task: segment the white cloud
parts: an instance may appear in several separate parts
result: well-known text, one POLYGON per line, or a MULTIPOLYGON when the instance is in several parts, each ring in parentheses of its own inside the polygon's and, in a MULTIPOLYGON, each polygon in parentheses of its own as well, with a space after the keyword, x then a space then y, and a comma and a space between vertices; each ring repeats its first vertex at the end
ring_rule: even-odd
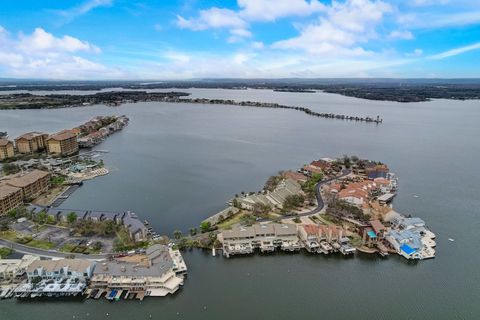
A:
POLYGON ((474 44, 457 48, 442 52, 428 57, 430 59, 439 60, 451 57, 465 53, 471 51, 480 49, 480 42, 474 44))
POLYGON ((412 0, 408 2, 411 5, 420 7, 423 6, 439 5, 443 5, 447 4, 451 2, 451 0, 412 0))
POLYGON ((108 78, 121 76, 119 71, 110 69, 99 63, 90 60, 82 56, 82 54, 97 54, 101 50, 89 43, 67 35, 62 37, 57 37, 47 32, 41 28, 37 28, 30 34, 25 35, 21 33, 18 37, 12 37, 4 28, 0 27, 0 71, 3 76, 21 77, 57 78, 68 79, 98 77, 108 78))
POLYGON ((391 6, 381 1, 359 0, 348 0, 343 3, 334 1, 331 6, 327 8, 327 13, 324 17, 320 17, 316 23, 310 24, 302 28, 299 36, 285 40, 278 41, 273 44, 274 48, 284 49, 303 50, 310 53, 328 55, 364 55, 369 53, 357 44, 376 37, 375 27, 381 22, 385 14, 391 11, 391 6))
POLYGON ((422 55, 423 55, 423 50, 418 48, 413 51, 414 52, 406 53, 407 58, 408 57, 418 57, 422 55))
POLYGON ((18 48, 24 52, 36 52, 40 51, 49 52, 69 52, 84 51, 97 53, 101 51, 99 48, 85 41, 82 41, 76 38, 66 35, 60 38, 58 38, 47 32, 41 28, 36 28, 31 35, 20 35, 20 40, 18 43, 18 48))
POLYGON ((409 31, 405 31, 395 30, 389 33, 388 38, 393 39, 407 40, 411 40, 414 39, 414 38, 413 34, 409 31))
POLYGON ((196 31, 201 30, 205 30, 211 28, 224 28, 243 29, 248 25, 245 21, 238 16, 236 12, 232 10, 214 7, 206 10, 200 10, 198 18, 185 19, 181 16, 177 15, 177 25, 182 28, 190 29, 196 31))
POLYGON ((251 37, 252 33, 249 29, 249 24, 254 21, 273 21, 277 19, 292 16, 307 16, 324 10, 325 6, 317 0, 238 0, 239 11, 229 9, 214 7, 199 11, 198 17, 194 18, 186 18, 177 14, 176 24, 181 28, 199 31, 210 29, 229 29, 230 35, 228 42, 237 42, 247 37, 251 37))
POLYGON ((241 9, 239 14, 246 19, 252 21, 273 21, 277 19, 292 16, 308 16, 325 9, 325 6, 320 2, 316 0, 312 0, 308 1, 304 0, 238 0, 238 5, 241 9))
POLYGON ((83 3, 78 6, 65 10, 56 11, 60 14, 60 15, 67 19, 67 23, 68 22, 79 16, 83 15, 98 7, 103 7, 110 6, 113 4, 113 0, 90 0, 83 3))

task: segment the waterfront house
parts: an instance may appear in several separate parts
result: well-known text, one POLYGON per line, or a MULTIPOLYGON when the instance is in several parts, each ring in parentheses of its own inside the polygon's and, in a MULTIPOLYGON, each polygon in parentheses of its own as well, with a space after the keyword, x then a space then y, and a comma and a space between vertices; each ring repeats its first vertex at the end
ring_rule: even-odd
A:
POLYGON ((371 167, 366 168, 366 170, 365 171, 368 178, 369 179, 373 180, 377 178, 387 178, 389 172, 389 168, 386 165, 382 164, 380 165, 375 165, 371 167))
POLYGON ((248 254, 252 253, 256 247, 262 252, 271 252, 279 248, 285 251, 298 251, 302 246, 298 237, 297 225, 291 224, 265 223, 267 224, 256 224, 252 226, 236 226, 229 230, 222 231, 218 236, 219 241, 222 242, 223 250, 223 254, 227 257, 238 254, 248 254))
POLYGON ((229 230, 225 230, 220 234, 223 245, 223 249, 224 255, 228 256, 236 254, 248 254, 253 253, 253 241, 255 237, 255 231, 253 227, 249 226, 237 226, 229 230))
POLYGON ((298 232, 300 240, 301 240, 308 252, 317 252, 319 247, 320 247, 319 240, 319 228, 317 225, 309 224, 307 225, 303 225, 299 227, 298 232))
POLYGON ((433 258, 435 255, 435 234, 428 229, 422 219, 415 217, 406 217, 391 210, 385 217, 386 221, 390 222, 391 230, 385 234, 385 238, 394 249, 401 255, 408 259, 422 259, 433 258))
POLYGON ((299 183, 303 183, 307 181, 308 179, 308 177, 301 173, 297 172, 289 171, 287 171, 283 173, 283 176, 288 179, 291 179, 299 183))
POLYGON ((35 261, 39 260, 39 256, 25 255, 20 259, 0 259, 0 281, 10 281, 22 277, 26 272, 29 265, 35 261))
POLYGON ((148 231, 143 223, 134 212, 126 211, 121 217, 122 224, 125 226, 128 231, 131 238, 135 241, 144 241, 148 239, 148 231))
POLYGON ((49 154, 54 154, 58 155, 67 156, 72 155, 77 153, 79 148, 77 140, 77 136, 70 130, 64 130, 57 133, 50 135, 47 140, 47 149, 49 154))
POLYGON ((175 264, 167 247, 163 245, 156 244, 148 248, 144 256, 139 256, 134 261, 118 259, 113 261, 106 261, 101 263, 96 267, 91 280, 91 288, 110 290, 116 290, 120 291, 125 290, 131 293, 143 294, 147 296, 164 296, 175 293, 183 283, 183 278, 177 275, 174 270, 175 264))
POLYGON ((37 260, 32 262, 27 269, 27 277, 29 282, 36 281, 39 279, 44 280, 77 279, 84 282, 91 278, 96 264, 94 261, 83 259, 60 259, 58 260, 37 260))
POLYGON ((1 138, 0 141, 0 161, 14 157, 15 153, 14 148, 12 141, 5 139, 1 138))
POLYGON ((49 134, 38 132, 31 132, 23 134, 15 139, 15 143, 18 153, 25 154, 30 154, 42 151, 46 149, 46 141, 49 134))

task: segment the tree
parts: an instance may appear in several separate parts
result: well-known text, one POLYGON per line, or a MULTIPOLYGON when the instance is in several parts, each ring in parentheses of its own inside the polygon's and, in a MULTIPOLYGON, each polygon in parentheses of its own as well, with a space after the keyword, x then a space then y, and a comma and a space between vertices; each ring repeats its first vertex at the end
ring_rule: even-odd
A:
POLYGON ((92 246, 92 249, 95 251, 100 251, 100 250, 102 247, 102 242, 98 241, 95 241, 92 246))
POLYGON ((293 195, 289 195, 286 197, 285 198, 283 205, 283 209, 285 210, 289 210, 294 209, 302 205, 305 200, 304 196, 299 194, 295 194, 293 195))
POLYGON ((253 214, 256 215, 264 215, 271 211, 271 207, 268 205, 267 205, 260 203, 255 203, 253 206, 253 214))
POLYGON ((182 232, 179 230, 175 230, 173 233, 173 235, 174 239, 179 240, 182 236, 182 232))
POLYGON ((47 216, 46 212, 42 210, 42 211, 39 212, 37 216, 37 222, 41 224, 44 224, 47 218, 47 216))
POLYGON ((47 215, 46 222, 49 224, 55 224, 56 222, 55 217, 52 215, 47 215))
POLYGON ((76 222, 77 218, 77 214, 75 212, 71 212, 67 214, 67 222, 71 225, 76 222))
POLYGON ((18 165, 11 163, 5 163, 3 166, 3 171, 5 175, 9 175, 14 174, 20 172, 21 169, 20 168, 18 165))
POLYGON ((282 180, 284 178, 280 175, 276 176, 273 176, 269 177, 264 186, 264 189, 269 191, 273 191, 278 185, 282 180))
POLYGON ((211 227, 211 223, 208 221, 203 221, 200 225, 201 232, 204 233, 210 231, 211 227))
POLYGON ((195 236, 197 233, 197 228, 193 227, 191 228, 190 229, 190 234, 191 236, 195 236))

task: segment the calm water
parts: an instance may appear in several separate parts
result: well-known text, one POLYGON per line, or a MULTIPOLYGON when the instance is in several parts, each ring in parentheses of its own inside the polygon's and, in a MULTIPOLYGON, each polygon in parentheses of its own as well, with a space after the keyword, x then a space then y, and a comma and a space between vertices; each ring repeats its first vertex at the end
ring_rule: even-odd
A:
POLYGON ((289 319, 301 317, 342 319, 480 319, 479 218, 480 204, 478 160, 480 156, 480 125, 480 103, 439 100, 426 103, 407 104, 368 101, 321 93, 281 93, 265 90, 224 90, 190 89, 194 97, 229 98, 240 100, 272 101, 286 104, 308 106, 317 111, 361 115, 380 116, 385 119, 382 125, 355 123, 309 117, 296 111, 201 105, 146 103, 124 105, 118 108, 94 107, 50 110, 0 111, 0 131, 7 131, 13 137, 30 130, 56 131, 74 126, 96 115, 125 114, 131 118, 130 125, 97 147, 110 151, 103 157, 112 174, 86 183, 63 207, 114 210, 132 210, 150 221, 159 233, 170 233, 176 229, 185 231, 225 206, 224 202, 237 192, 259 190, 267 177, 283 169, 295 168, 315 158, 340 156, 347 153, 386 162, 400 176, 400 189, 394 205, 398 211, 422 217, 437 235, 437 259, 412 264, 393 256, 386 259, 358 255, 354 258, 311 256, 301 254, 243 257, 228 260, 199 251, 185 252, 190 274, 183 289, 172 297, 135 302, 108 303, 104 301, 70 302, 19 302, 12 300, 0 302, 0 319, 24 319, 35 316, 41 319, 104 318, 129 319, 255 319, 289 319))

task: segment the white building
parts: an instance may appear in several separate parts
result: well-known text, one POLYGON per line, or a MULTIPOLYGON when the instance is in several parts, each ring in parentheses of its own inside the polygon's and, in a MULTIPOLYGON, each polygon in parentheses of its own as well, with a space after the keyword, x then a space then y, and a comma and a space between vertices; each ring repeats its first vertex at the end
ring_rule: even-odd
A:
POLYGON ((29 283, 34 279, 38 279, 47 280, 51 279, 55 280, 66 279, 78 279, 81 281, 85 281, 91 278, 96 263, 94 261, 83 259, 62 259, 58 260, 37 260, 32 262, 27 269, 27 275, 29 283))
POLYGON ((0 259, 0 281, 6 281, 18 278, 25 274, 29 265, 40 258, 38 256, 26 255, 19 259, 0 259))

